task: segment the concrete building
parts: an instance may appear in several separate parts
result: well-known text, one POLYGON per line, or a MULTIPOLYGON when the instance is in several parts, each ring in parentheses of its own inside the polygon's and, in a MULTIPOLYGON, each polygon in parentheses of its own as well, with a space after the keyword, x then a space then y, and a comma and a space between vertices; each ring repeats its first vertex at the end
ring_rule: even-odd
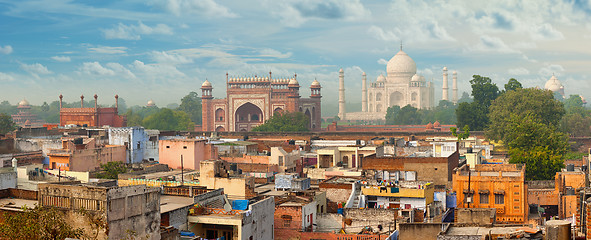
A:
POLYGON ((375 154, 377 149, 380 147, 374 146, 343 146, 339 147, 332 147, 324 148, 316 150, 317 156, 317 168, 328 168, 336 166, 347 168, 360 168, 361 163, 364 156, 375 154))
POLYGON ((91 228, 86 218, 80 215, 79 211, 83 209, 99 215, 106 224, 106 228, 100 229, 98 239, 123 239, 128 237, 129 231, 133 231, 139 236, 146 239, 155 240, 160 239, 160 193, 158 188, 148 188, 144 186, 108 187, 87 185, 83 185, 75 183, 67 183, 57 184, 40 184, 38 191, 38 201, 40 206, 47 206, 56 207, 65 211, 67 220, 73 225, 87 229, 91 228))
POLYGON ((17 174, 16 167, 8 167, 6 168, 0 168, 0 190, 12 188, 17 188, 17 174))
POLYGON ((336 213, 338 208, 343 208, 338 205, 347 202, 353 191, 355 183, 362 179, 359 177, 353 177, 335 176, 320 182, 318 186, 320 191, 326 192, 327 206, 327 212, 332 213, 336 213))
POLYGON ((524 223, 528 221, 529 207, 527 197, 528 190, 525 181, 525 166, 512 164, 480 164, 471 170, 466 164, 454 170, 453 181, 453 190, 457 195, 457 208, 496 208, 496 222, 501 223, 524 223))
POLYGON ((233 199, 248 199, 256 196, 254 189, 255 189, 255 184, 254 177, 241 175, 233 175, 226 162, 218 160, 208 160, 204 161, 201 161, 199 180, 199 184, 210 189, 218 189, 223 188, 225 189, 225 193, 233 199))
POLYGON ((345 206, 347 208, 376 208, 399 209, 415 209, 426 213, 427 218, 433 217, 435 212, 435 206, 430 205, 434 202, 434 188, 432 183, 421 181, 398 181, 398 184, 394 181, 378 183, 374 181, 364 181, 364 183, 359 182, 358 185, 351 195, 345 206))
POLYGON ((171 168, 179 169, 182 167, 186 169, 199 170, 200 162, 206 160, 218 159, 217 150, 210 144, 208 144, 206 139, 170 139, 166 140, 159 140, 159 163, 166 164, 171 168), (183 162, 181 167, 181 158, 183 162))
POLYGON ((222 188, 195 196, 196 204, 190 210, 188 218, 189 226, 190 231, 196 234, 197 238, 214 239, 224 237, 229 240, 233 240, 274 239, 274 221, 275 203, 274 198, 266 198, 247 201, 248 205, 244 200, 237 204, 233 201, 228 200, 227 196, 223 194, 226 191, 222 188))
POLYGON ((145 159, 144 154, 147 148, 149 139, 148 136, 143 127, 124 127, 120 128, 108 128, 109 144, 112 145, 122 145, 126 146, 126 163, 141 163, 145 159))
POLYGON ((390 157, 378 157, 375 155, 366 156, 363 158, 362 167, 363 170, 395 172, 396 171, 415 171, 417 176, 416 180, 431 182, 440 187, 451 186, 453 169, 457 167, 459 163, 459 154, 457 151, 448 156, 436 157, 431 156, 413 157, 402 157, 398 156, 390 157))
POLYGON ((313 232, 316 224, 317 210, 317 203, 310 199, 294 196, 288 196, 276 198, 276 202, 274 219, 275 223, 275 239, 297 239, 301 232, 313 232))
POLYGON ((286 111, 291 112, 300 112, 306 115, 310 122, 309 128, 312 130, 320 130, 321 116, 321 95, 320 91, 321 87, 318 81, 315 80, 310 86, 311 94, 309 98, 301 98, 299 93, 300 87, 296 74, 292 78, 277 79, 272 77, 270 71, 268 77, 250 77, 244 78, 234 77, 230 77, 226 73, 226 98, 220 99, 213 99, 212 90, 212 84, 207 80, 201 85, 202 93, 202 131, 234 131, 238 132, 249 131, 253 128, 263 123, 271 117, 274 113, 286 111))
POLYGON ((71 125, 95 127, 109 126, 114 127, 122 127, 126 126, 126 117, 118 114, 118 95, 115 95, 115 108, 104 108, 98 106, 98 97, 95 93, 94 98, 94 107, 84 107, 84 96, 80 96, 81 104, 80 108, 62 108, 62 102, 63 96, 59 95, 60 107, 60 126, 71 125))
POLYGON ((146 129, 144 130, 148 137, 148 141, 146 145, 146 147, 144 151, 144 159, 146 159, 151 162, 159 162, 159 138, 160 130, 146 129))
POLYGON ((119 145, 96 146, 94 138, 62 138, 62 149, 50 149, 48 154, 49 160, 49 169, 58 169, 70 171, 86 172, 98 170, 100 168, 100 164, 105 164, 109 162, 126 162, 126 150, 125 146, 119 145))

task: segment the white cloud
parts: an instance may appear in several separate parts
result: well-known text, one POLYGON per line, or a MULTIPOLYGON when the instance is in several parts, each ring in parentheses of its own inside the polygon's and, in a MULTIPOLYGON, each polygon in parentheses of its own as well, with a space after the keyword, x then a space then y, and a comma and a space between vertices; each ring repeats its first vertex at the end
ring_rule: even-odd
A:
POLYGON ((356 21, 368 19, 371 13, 359 0, 324 0, 320 1, 314 0, 289 0, 287 1, 266 1, 265 5, 270 7, 270 12, 275 16, 281 19, 281 23, 290 27, 298 27, 312 19, 339 20, 356 21))
POLYGON ((9 54, 13 52, 13 48, 9 45, 7 45, 3 47, 1 45, 0 48, 0 53, 5 54, 9 54))
POLYGON ((110 29, 103 29, 102 31, 106 39, 116 39, 133 40, 137 40, 141 39, 141 35, 160 34, 165 35, 169 35, 173 34, 172 29, 168 26, 164 24, 158 24, 152 27, 146 25, 139 21, 137 25, 127 25, 120 23, 115 27, 110 29))
POLYGON ((52 74, 53 73, 46 68, 48 67, 42 66, 44 65, 38 63, 30 64, 25 64, 21 63, 21 65, 20 65, 22 69, 32 74, 44 75, 48 74, 52 74))
POLYGON ((50 58, 52 59, 59 62, 69 62, 71 61, 70 57, 66 56, 54 56, 50 58))
POLYGON ((112 71, 114 70, 103 67, 100 63, 96 62, 84 62, 82 66, 79 69, 79 73, 88 75, 109 76, 114 76, 116 71, 112 71))
POLYGON ((292 52, 282 53, 281 52, 273 49, 268 48, 264 48, 259 50, 259 56, 262 57, 282 58, 288 58, 292 56, 292 52))
POLYGON ((115 47, 103 46, 100 46, 96 47, 90 47, 87 49, 91 52, 109 54, 119 54, 126 53, 127 47, 115 47))
POLYGON ((105 64, 105 67, 108 68, 114 72, 117 76, 121 76, 125 78, 131 79, 135 79, 136 77, 130 70, 126 68, 122 65, 118 63, 114 63, 113 62, 105 64))
POLYGON ((170 53, 163 51, 162 52, 156 51, 152 51, 150 54, 151 58, 156 62, 166 64, 182 64, 193 63, 193 61, 191 58, 178 53, 170 53))
POLYGON ((373 25, 368 29, 368 33, 370 34, 375 38, 379 40, 386 41, 399 41, 400 39, 398 36, 391 31, 385 31, 380 27, 373 25))
POLYGON ((0 82, 7 82, 14 81, 14 78, 11 76, 5 73, 1 72, 0 73, 0 82))
POLYGON ((219 17, 234 18, 238 16, 238 15, 230 11, 228 8, 217 3, 213 0, 168 0, 165 4, 166 10, 177 16, 186 15, 204 15, 210 17, 219 17))
POLYGON ((551 64, 541 68, 538 73, 539 73, 540 76, 544 77, 548 77, 552 75, 553 74, 557 76, 560 76, 561 73, 565 71, 564 67, 560 65, 556 64, 551 64))
POLYGON ((538 40, 560 40, 564 39, 564 35, 560 31, 556 30, 553 26, 547 23, 546 23, 533 28, 531 34, 533 39, 538 40))
POLYGON ((378 64, 387 65, 388 61, 388 60, 381 58, 377 61, 378 64))
POLYGON ((147 76, 152 78, 179 77, 186 77, 186 75, 180 71, 175 67, 171 65, 153 64, 145 64, 143 61, 136 60, 130 65, 136 72, 140 72, 147 76))
POLYGON ((479 41, 475 46, 467 48, 469 49, 467 50, 478 52, 488 52, 509 53, 517 53, 519 52, 515 50, 506 45, 504 41, 497 37, 493 37, 486 35, 480 37, 479 41))
POLYGON ((529 74, 529 70, 525 69, 527 68, 520 67, 518 68, 513 68, 508 70, 508 73, 512 75, 527 75, 529 74))

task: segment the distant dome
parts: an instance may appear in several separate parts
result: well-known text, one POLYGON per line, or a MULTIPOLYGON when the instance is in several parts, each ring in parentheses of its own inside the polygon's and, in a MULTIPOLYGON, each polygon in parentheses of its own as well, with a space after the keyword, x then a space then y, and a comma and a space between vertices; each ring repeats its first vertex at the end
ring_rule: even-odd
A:
POLYGON ((23 100, 19 102, 18 106, 21 107, 26 107, 30 105, 28 101, 25 99, 23 99, 23 100))
POLYGON ((206 79, 207 80, 203 83, 201 87, 212 87, 211 83, 206 79))
POLYGON ((311 88, 320 88, 321 86, 319 82, 315 79, 312 83, 311 86, 311 88))
POLYGON ((429 122, 426 126, 426 129, 434 129, 434 128, 433 124, 429 122))
POLYGON ((153 100, 149 100, 147 104, 148 107, 152 107, 156 105, 155 104, 153 100))
POLYGON ((380 74, 380 77, 379 75, 376 81, 379 82, 385 82, 386 80, 385 76, 382 74, 380 74))
POLYGON ((387 72, 388 78, 398 75, 407 75, 410 77, 416 73, 416 64, 405 52, 401 50, 387 62, 387 72))
POLYGON ((420 81, 421 78, 420 75, 416 74, 414 75, 413 76, 411 80, 412 81, 420 81))
POLYGON ((544 88, 553 92, 557 92, 564 88, 560 81, 556 78, 554 74, 553 74, 551 78, 546 82, 544 88))
POLYGON ((441 126, 440 122, 438 121, 436 121, 433 125, 433 127, 438 128, 442 127, 441 126))
POLYGON ((288 84, 289 85, 299 85, 299 82, 294 78, 290 79, 290 80, 288 84))

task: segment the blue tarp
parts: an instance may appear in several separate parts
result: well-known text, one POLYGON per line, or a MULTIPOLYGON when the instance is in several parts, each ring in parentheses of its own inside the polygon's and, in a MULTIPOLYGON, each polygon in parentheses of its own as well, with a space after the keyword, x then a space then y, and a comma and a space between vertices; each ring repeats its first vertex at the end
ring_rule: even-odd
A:
POLYGON ((233 201, 232 202, 232 209, 237 210, 246 210, 248 207, 249 200, 235 200, 233 201))
POLYGON ((182 236, 193 237, 196 235, 192 232, 184 231, 180 231, 180 235, 182 236))

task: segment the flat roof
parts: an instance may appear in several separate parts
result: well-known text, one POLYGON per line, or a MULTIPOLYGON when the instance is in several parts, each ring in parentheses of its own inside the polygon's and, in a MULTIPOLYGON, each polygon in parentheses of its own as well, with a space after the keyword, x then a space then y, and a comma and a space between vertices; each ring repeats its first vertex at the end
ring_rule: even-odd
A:
POLYGON ((193 205, 195 203, 194 202, 193 198, 189 197, 176 196, 166 195, 161 195, 160 198, 160 214, 172 211, 189 206, 193 205))

